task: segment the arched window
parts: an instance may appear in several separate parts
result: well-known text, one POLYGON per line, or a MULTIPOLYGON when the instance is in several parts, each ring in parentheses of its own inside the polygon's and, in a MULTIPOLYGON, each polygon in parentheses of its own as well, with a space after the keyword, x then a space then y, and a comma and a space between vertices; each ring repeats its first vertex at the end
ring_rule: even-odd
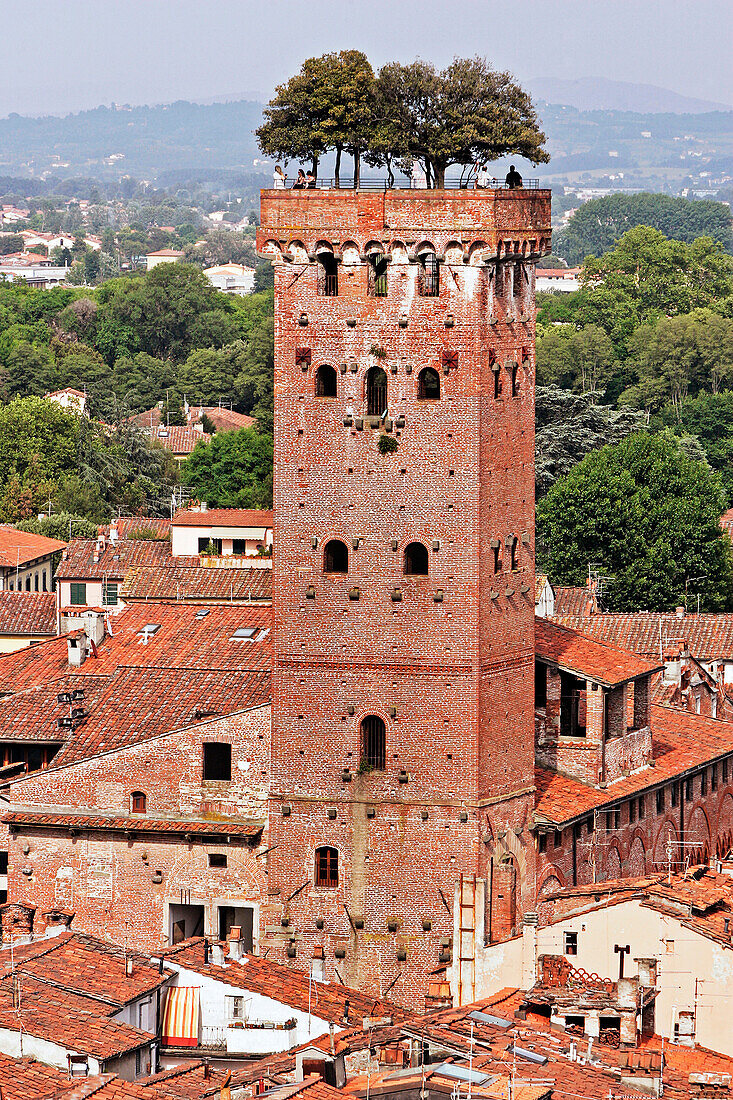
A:
POLYGON ((323 565, 324 573, 348 573, 348 549, 345 543, 339 540, 330 540, 326 545, 324 549, 324 563, 323 565))
POLYGON ((419 400, 438 400, 440 397, 440 375, 434 368, 426 367, 419 372, 418 379, 418 383, 417 396, 419 400))
POLYGON ((421 270, 419 271, 418 290, 421 296, 439 296, 439 265, 436 253, 431 251, 427 251, 420 254, 419 259, 421 270))
POLYGON ((368 295, 378 297, 386 297, 388 292, 387 270, 388 262, 386 257, 380 253, 372 253, 369 258, 368 287, 368 295))
POLYGON ((519 541, 516 536, 511 536, 509 547, 510 553, 510 566, 511 570, 515 570, 519 568, 518 559, 518 551, 519 541))
POLYGON ((382 416, 387 408, 387 376, 384 370, 375 366, 367 372, 366 380, 367 415, 374 416, 382 416))
POLYGON ((146 793, 139 791, 131 792, 130 799, 130 809, 132 814, 142 814, 146 813, 146 793))
POLYGON ((317 369, 315 379, 315 395, 318 397, 337 397, 337 372, 331 365, 323 364, 317 369))
POLYGON ((362 720, 361 727, 361 751, 362 761, 372 769, 381 771, 385 770, 386 748, 386 730, 384 722, 379 716, 369 715, 362 720))
POLYGON ((318 284, 317 288, 319 296, 338 296, 338 270, 335 257, 329 253, 325 252, 318 255, 318 284))
POLYGON ((427 548, 421 542, 412 542, 405 548, 404 555, 403 572, 407 575, 428 575, 429 571, 429 557, 427 548))
POLYGON ((512 396, 513 397, 519 396, 519 365, 515 360, 511 367, 511 374, 512 396))
POLYGON ((338 886, 338 849, 328 846, 321 846, 315 850, 315 863, 314 870, 315 886, 320 887, 328 887, 333 888, 338 886))

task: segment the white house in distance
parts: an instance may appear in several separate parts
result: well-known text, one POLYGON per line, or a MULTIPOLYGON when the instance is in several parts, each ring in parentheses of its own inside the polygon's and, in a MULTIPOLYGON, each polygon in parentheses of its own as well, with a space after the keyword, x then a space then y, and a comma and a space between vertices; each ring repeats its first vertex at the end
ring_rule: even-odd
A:
POLYGON ((59 405, 66 411, 74 412, 80 415, 86 415, 86 394, 74 388, 67 387, 61 390, 51 392, 44 394, 44 398, 53 401, 59 405))
POLYGON ((580 285, 579 280, 581 268, 546 269, 538 269, 536 273, 536 292, 563 293, 569 293, 578 290, 580 285))
POLYGON ((218 289, 225 292, 240 295, 250 294, 254 287, 255 273, 254 269, 243 265, 231 263, 210 267, 203 271, 212 285, 218 289))
POLYGON ((172 551, 173 556, 194 556, 204 552, 211 544, 222 557, 232 556, 252 558, 252 564, 261 564, 265 567, 270 567, 273 536, 273 511, 228 508, 208 509, 206 502, 178 512, 173 518, 171 525, 172 551))
POLYGON ((146 255, 147 269, 149 272, 162 263, 175 263, 180 262, 183 258, 184 252, 168 248, 164 248, 146 255))

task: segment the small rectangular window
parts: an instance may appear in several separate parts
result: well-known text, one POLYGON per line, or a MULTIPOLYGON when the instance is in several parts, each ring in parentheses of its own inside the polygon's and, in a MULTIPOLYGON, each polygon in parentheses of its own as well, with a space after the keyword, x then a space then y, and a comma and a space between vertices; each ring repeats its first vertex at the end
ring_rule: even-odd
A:
POLYGON ((42 591, 47 593, 47 574, 45 570, 42 573, 42 591))
POLYGON ((546 852, 547 846, 547 834, 539 834, 538 843, 538 847, 540 852, 542 853, 546 852))
POLYGON ((636 805, 634 799, 630 800, 628 808, 629 812, 629 823, 632 824, 636 821, 636 805))
POLYGON ((684 786, 684 790, 685 800, 688 802, 692 801, 694 796, 693 793, 693 781, 692 777, 688 777, 685 781, 684 786))
POLYGON ((232 539, 232 551, 235 556, 242 556, 246 555, 247 545, 247 539, 232 539))
POLYGON ((578 932, 564 932, 563 936, 564 944, 564 954, 575 956, 578 952, 578 932))
POLYGON ((663 814, 665 809, 665 793, 664 788, 661 788, 656 791, 656 814, 663 814))
POLYGON ((645 800, 643 795, 638 798, 638 816, 639 820, 643 819, 645 815, 645 800))
POLYGON ((707 793, 707 771, 703 770, 700 774, 700 794, 703 798, 707 793))
POLYGON ((247 627, 236 628, 233 634, 231 640, 249 640, 253 638, 257 632, 257 628, 247 627))
POLYGON ((76 582, 71 582, 70 587, 70 604, 75 606, 86 605, 86 583, 76 582))
POLYGON ((219 742, 203 742, 203 781, 231 781, 231 744, 219 742))
POLYGON ((673 783, 671 786, 671 794, 670 803, 673 808, 678 806, 679 798, 679 787, 677 783, 673 783))
POLYGON ((722 770, 722 781, 727 783, 728 779, 728 760, 726 759, 722 761, 721 772, 722 770))
POLYGON ((621 826, 621 812, 620 807, 614 811, 614 826, 615 830, 619 830, 621 826))
POLYGON ((103 606, 112 606, 118 604, 118 593, 119 587, 118 582, 110 582, 108 581, 103 584, 102 600, 103 606))
POLYGON ((553 845, 556 849, 562 847, 562 832, 559 830, 555 830, 553 838, 553 845))
POLYGON ((535 663, 535 708, 545 708, 547 704, 547 666, 537 660, 535 663))
POLYGON ((242 996, 233 996, 227 998, 229 1006, 229 1015, 230 1019, 239 1020, 244 1019, 245 1015, 245 998, 242 996))
POLYGON ((711 768, 711 788, 713 791, 717 790, 718 784, 718 774, 717 765, 713 764, 711 768))
POLYGON ((227 868, 227 853, 209 853, 208 858, 208 866, 211 868, 227 868))

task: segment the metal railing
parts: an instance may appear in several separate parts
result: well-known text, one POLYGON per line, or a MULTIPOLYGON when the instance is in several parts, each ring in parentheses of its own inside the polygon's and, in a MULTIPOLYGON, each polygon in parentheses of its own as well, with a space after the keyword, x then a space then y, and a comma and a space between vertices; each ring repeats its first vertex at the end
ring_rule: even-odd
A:
MULTIPOLYGON (((411 179, 397 180, 391 183, 386 179, 361 178, 355 189, 353 177, 340 177, 338 184, 334 177, 321 177, 307 188, 295 188, 293 182, 287 181, 284 189, 309 190, 338 189, 343 190, 377 191, 400 190, 426 190, 426 186, 416 187, 411 179)), ((442 190, 491 190, 516 191, 541 189, 540 179, 525 179, 521 187, 513 188, 508 186, 505 181, 498 178, 488 180, 486 188, 477 188, 475 180, 468 181, 454 178, 445 180, 442 190)))

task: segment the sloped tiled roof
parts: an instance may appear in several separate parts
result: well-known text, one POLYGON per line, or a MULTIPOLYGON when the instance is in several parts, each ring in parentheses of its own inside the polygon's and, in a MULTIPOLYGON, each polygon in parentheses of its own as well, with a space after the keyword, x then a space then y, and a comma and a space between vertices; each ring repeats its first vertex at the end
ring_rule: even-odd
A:
POLYGON ((733 508, 729 508, 722 516, 720 520, 720 525, 729 536, 733 537, 733 508))
POLYGON ((0 595, 0 635, 28 635, 43 634, 54 635, 56 631, 56 610, 55 597, 53 593, 18 592, 2 591, 0 595))
POLYGON ((109 536, 110 527, 116 527, 120 538, 127 539, 139 532, 144 532, 147 540, 151 539, 147 532, 154 532, 153 538, 163 540, 170 538, 170 519, 157 517, 133 517, 120 517, 110 523, 105 525, 102 529, 105 535, 109 536))
MULTIPOLYGON (((313 985, 307 972, 291 968, 259 956, 247 955, 242 962, 227 960, 226 967, 204 962, 204 938, 195 938, 161 952, 167 961, 227 985, 255 992, 287 1005, 294 1009, 307 1012, 314 1003, 313 985)), ((390 1016, 397 1020, 407 1020, 412 1013, 388 1001, 366 995, 352 988, 333 982, 319 982, 317 989, 317 1006, 313 1011, 342 1025, 343 1014, 348 1001, 349 1023, 361 1025, 365 1017, 390 1016)))
POLYGON ((109 676, 120 666, 165 668, 242 670, 269 669, 272 661, 271 642, 272 611, 268 606, 216 605, 177 603, 158 603, 149 601, 130 604, 112 622, 114 634, 106 637, 78 670, 69 670, 67 636, 62 636, 8 654, 0 655, 0 694, 23 691, 63 678, 109 676), (147 624, 159 624, 159 629, 148 637, 147 645, 141 632, 147 624), (234 638, 235 631, 240 628, 254 631, 250 639, 234 638))
POLYGON ((124 950, 120 946, 84 934, 66 932, 57 936, 13 948, 12 957, 9 947, 0 951, 0 964, 3 978, 13 971, 33 977, 37 981, 84 996, 93 996, 106 1003, 111 1014, 130 1002, 164 985, 170 976, 170 972, 161 976, 158 965, 151 964, 148 957, 137 953, 132 955, 133 965, 131 974, 126 974, 124 950))
POLYGON ((52 554, 63 549, 67 544, 59 540, 27 532, 20 531, 10 525, 0 524, 0 568, 11 568, 52 554))
POLYGON ((160 566, 172 561, 170 541, 165 540, 150 540, 119 538, 114 545, 108 540, 95 563, 94 559, 97 549, 97 540, 76 538, 70 541, 56 571, 56 579, 103 579, 122 580, 129 570, 137 566, 160 566))
POLYGON ((149 818, 145 815, 115 816, 69 813, 60 811, 12 810, 1 817, 6 825, 22 825, 26 827, 56 830, 60 828, 88 831, 121 832, 132 834, 162 834, 176 836, 236 836, 251 840, 257 839, 263 831, 264 823, 256 821, 207 820, 193 819, 149 818))
POLYGON ((237 412, 233 410, 216 406, 192 406, 189 411, 190 420, 197 420, 202 418, 205 413, 219 431, 230 431, 253 427, 256 423, 255 419, 249 415, 237 412))
POLYGON ((241 601, 271 602, 272 594, 271 570, 267 568, 212 568, 202 565, 191 567, 177 567, 156 569, 142 568, 131 571, 124 583, 121 595, 124 600, 188 600, 228 602, 241 601))
POLYGON ((658 669, 659 665, 655 665, 641 659, 632 653, 609 644, 599 642, 551 621, 538 618, 535 624, 535 645, 537 657, 555 664, 559 667, 607 686, 617 685, 638 676, 649 675, 658 669))
POLYGON ((652 719, 654 768, 645 768, 610 784, 605 790, 585 785, 574 779, 541 767, 535 767, 536 799, 535 811, 539 817, 559 825, 567 823, 603 806, 609 806, 628 797, 656 787, 690 770, 715 760, 733 751, 733 723, 705 717, 685 711, 654 705, 652 709, 652 719))
POLYGON ((0 1053, 0 1090, 3 1100, 37 1100, 65 1095, 66 1090, 72 1086, 66 1072, 44 1064, 33 1057, 15 1058, 0 1053))
POLYGON ((555 619, 568 615, 587 615, 588 604, 590 597, 587 587, 561 587, 554 587, 555 595, 555 619))
POLYGON ((600 613, 589 615, 558 614, 557 603, 554 620, 599 641, 621 647, 654 661, 660 661, 660 651, 672 641, 682 638, 687 642, 691 654, 699 660, 710 661, 722 658, 733 659, 733 614, 687 614, 680 618, 674 613, 600 613))
POLYGON ((175 455, 187 455, 193 452, 196 445, 201 442, 208 442, 212 436, 193 427, 185 425, 172 425, 164 427, 159 425, 156 429, 142 428, 152 440, 156 441, 175 455))
POLYGON ((238 509, 234 508, 213 508, 205 511, 189 509, 177 512, 172 521, 173 527, 184 526, 210 526, 240 528, 273 528, 274 513, 270 510, 238 509))

